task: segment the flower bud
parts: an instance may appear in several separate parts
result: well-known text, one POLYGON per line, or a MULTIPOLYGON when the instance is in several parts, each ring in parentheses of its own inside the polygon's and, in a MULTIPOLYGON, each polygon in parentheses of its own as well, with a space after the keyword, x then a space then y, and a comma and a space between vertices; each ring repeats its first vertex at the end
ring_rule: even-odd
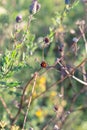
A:
POLYGON ((45 43, 49 43, 49 38, 47 37, 45 37, 44 40, 45 43))
POLYGON ((41 4, 37 3, 37 7, 36 10, 39 11, 41 7, 41 4))
POLYGON ((31 14, 35 14, 36 12, 40 10, 41 5, 36 1, 38 0, 34 0, 30 6, 29 11, 31 14))
POLYGON ((16 22, 19 23, 22 21, 22 16, 20 15, 16 17, 16 22))
POLYGON ((70 0, 65 0, 65 4, 70 4, 70 0))

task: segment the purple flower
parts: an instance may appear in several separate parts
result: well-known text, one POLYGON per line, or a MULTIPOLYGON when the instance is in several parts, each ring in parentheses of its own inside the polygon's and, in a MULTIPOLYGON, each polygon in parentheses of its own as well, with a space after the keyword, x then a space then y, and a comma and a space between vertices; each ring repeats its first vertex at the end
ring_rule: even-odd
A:
POLYGON ((40 5, 38 2, 36 10, 39 11, 41 7, 41 3, 40 5))
POLYGON ((65 4, 70 4, 70 0, 65 0, 65 4))
POLYGON ((29 11, 31 14, 35 14, 36 12, 40 10, 41 6, 37 1, 38 0, 36 0, 32 1, 32 4, 30 6, 29 11))
POLYGON ((16 17, 16 22, 19 23, 22 21, 22 16, 20 15, 16 17))

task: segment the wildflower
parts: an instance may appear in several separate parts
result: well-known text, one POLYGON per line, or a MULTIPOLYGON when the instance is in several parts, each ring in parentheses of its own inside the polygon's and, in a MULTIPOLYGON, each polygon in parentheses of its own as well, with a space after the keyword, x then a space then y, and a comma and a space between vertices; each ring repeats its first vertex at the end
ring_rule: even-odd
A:
POLYGON ((39 79, 40 84, 45 84, 46 82, 46 78, 44 76, 40 78, 40 81, 39 79))
POLYGON ((38 109, 35 114, 37 117, 42 117, 43 115, 43 113, 41 109, 38 109))
POLYGON ((40 10, 41 6, 37 1, 38 0, 33 0, 31 5, 30 6, 29 11, 31 14, 35 14, 36 12, 40 10))
POLYGON ((37 88, 38 93, 40 93, 46 90, 46 77, 42 76, 42 77, 38 79, 38 83, 37 88))
POLYGON ((36 10, 39 11, 41 7, 41 4, 37 3, 37 7, 36 10))
POLYGON ((51 97, 55 97, 57 94, 57 92, 56 91, 52 91, 50 94, 51 97))
POLYGON ((61 104, 64 108, 65 107, 67 103, 64 99, 63 101, 62 99, 61 104))
POLYGON ((22 21, 22 16, 20 15, 16 17, 16 22, 19 23, 22 21))

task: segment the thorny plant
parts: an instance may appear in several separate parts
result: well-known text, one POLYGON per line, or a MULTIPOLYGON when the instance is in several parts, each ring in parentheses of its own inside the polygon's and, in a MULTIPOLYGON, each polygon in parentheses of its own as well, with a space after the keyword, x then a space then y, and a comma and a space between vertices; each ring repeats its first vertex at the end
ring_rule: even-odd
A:
MULTIPOLYGON (((65 0, 65 7, 62 13, 57 13, 55 18, 53 19, 54 23, 54 27, 50 28, 50 33, 40 41, 37 45, 33 43, 35 38, 30 32, 29 28, 30 28, 31 23, 34 18, 35 14, 39 11, 41 6, 38 2, 37 0, 32 0, 32 3, 29 9, 30 13, 29 17, 28 15, 27 25, 24 30, 20 30, 20 25, 22 21, 22 17, 21 15, 16 17, 16 25, 14 33, 12 35, 11 39, 14 43, 12 50, 6 50, 5 54, 1 56, 0 77, 0 83, 2 86, 1 90, 5 88, 6 85, 9 90, 9 87, 21 86, 22 83, 16 81, 8 82, 10 77, 11 78, 14 74, 15 72, 22 69, 27 66, 28 66, 27 60, 29 59, 28 57, 30 53, 32 53, 37 49, 39 45, 41 45, 42 53, 42 61, 37 61, 40 65, 40 69, 34 72, 33 76, 29 80, 25 86, 23 88, 21 97, 17 112, 14 117, 1 95, 0 96, 0 100, 5 110, 9 116, 10 121, 10 125, 9 129, 14 130, 20 130, 19 126, 15 126, 18 121, 21 112, 23 112, 24 118, 23 124, 21 128, 23 130, 25 129, 27 120, 28 114, 30 111, 31 104, 37 99, 38 99, 44 96, 50 89, 50 92, 52 88, 57 87, 58 84, 61 84, 60 94, 59 92, 58 96, 61 100, 61 101, 65 99, 65 90, 63 82, 67 79, 69 79, 73 88, 72 92, 73 91, 74 91, 74 87, 72 79, 73 79, 80 84, 82 84, 79 92, 73 92, 75 93, 74 94, 70 100, 71 103, 68 109, 66 111, 62 105, 61 108, 59 104, 55 105, 54 103, 54 109, 55 113, 53 117, 48 121, 46 125, 43 126, 42 130, 47 130, 49 126, 52 122, 53 124, 52 130, 62 130, 63 127, 68 117, 72 112, 79 111, 83 110, 87 108, 87 106, 82 106, 81 108, 75 109, 74 106, 75 103, 81 94, 87 91, 87 74, 86 70, 87 54, 87 42, 85 34, 86 34, 87 28, 85 21, 86 20, 79 21, 78 20, 76 24, 79 30, 79 32, 76 37, 73 37, 71 46, 70 47, 68 52, 65 52, 66 45, 64 37, 64 32, 61 32, 57 29, 63 26, 63 23, 64 19, 73 8, 76 7, 79 2, 79 0, 72 1, 68 0, 65 0), (60 77, 60 81, 59 79, 55 82, 47 87, 46 90, 41 93, 37 95, 33 99, 33 94, 35 90, 36 82, 40 77, 52 70, 56 71, 61 75, 60 77), (49 47, 52 43, 54 41, 57 43, 59 40, 59 44, 57 45, 57 49, 58 57, 56 57, 56 60, 53 65, 48 65, 48 64, 45 59, 44 54, 45 56, 45 49, 49 47), (85 52, 81 61, 78 65, 69 65, 66 60, 69 54, 73 53, 73 57, 77 58, 79 52, 79 48, 78 44, 81 39, 83 39, 85 48, 85 52), (24 111, 24 105, 26 94, 27 89, 32 86, 30 94, 28 95, 26 107, 26 111, 24 111), (76 76, 76 71, 77 71, 82 74, 83 78, 81 80, 80 78, 76 76), (22 33, 23 35, 19 38, 21 31, 23 31, 22 33), (44 70, 42 73, 42 69, 44 70), (27 43, 29 42, 30 44, 27 43)), ((1 130, 5 129, 5 128, 7 124, 1 120, 0 124, 1 130)), ((33 124, 29 123, 29 130, 33 130, 33 124)))

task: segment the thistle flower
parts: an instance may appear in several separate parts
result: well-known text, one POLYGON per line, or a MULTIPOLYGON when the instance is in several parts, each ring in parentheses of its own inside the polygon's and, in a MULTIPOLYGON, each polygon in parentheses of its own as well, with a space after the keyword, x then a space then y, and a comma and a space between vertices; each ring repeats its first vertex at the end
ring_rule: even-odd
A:
POLYGON ((38 0, 33 0, 31 5, 30 6, 29 11, 31 14, 35 14, 36 12, 40 10, 41 6, 37 1, 38 0))

